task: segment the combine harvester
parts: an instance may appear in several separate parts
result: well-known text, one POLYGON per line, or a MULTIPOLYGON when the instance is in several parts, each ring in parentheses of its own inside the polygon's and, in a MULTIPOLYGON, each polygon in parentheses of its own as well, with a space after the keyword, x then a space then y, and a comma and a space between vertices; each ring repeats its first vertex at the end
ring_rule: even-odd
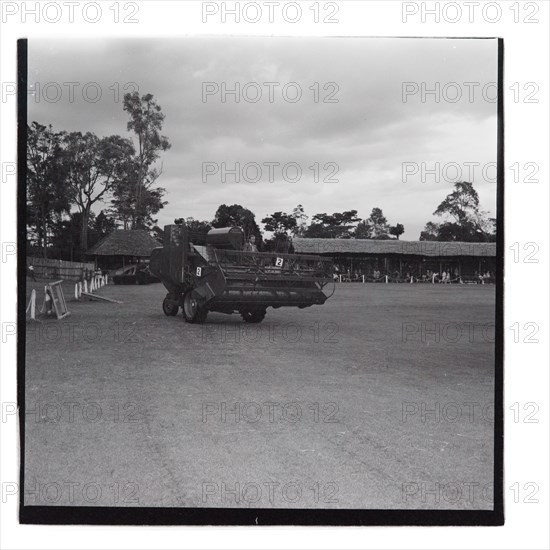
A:
POLYGON ((153 250, 150 262, 150 271, 161 280, 168 292, 163 302, 163 312, 169 316, 176 316, 181 306, 186 322, 203 324, 209 311, 229 314, 240 313, 245 322, 258 323, 264 319, 268 307, 275 308, 293 306, 300 308, 323 304, 334 292, 332 260, 318 256, 289 254, 250 252, 243 251, 243 231, 235 227, 210 230, 207 234, 196 234, 189 231, 185 224, 165 226, 163 247, 153 250), (329 294, 325 293, 325 287, 332 283, 332 290, 329 294))

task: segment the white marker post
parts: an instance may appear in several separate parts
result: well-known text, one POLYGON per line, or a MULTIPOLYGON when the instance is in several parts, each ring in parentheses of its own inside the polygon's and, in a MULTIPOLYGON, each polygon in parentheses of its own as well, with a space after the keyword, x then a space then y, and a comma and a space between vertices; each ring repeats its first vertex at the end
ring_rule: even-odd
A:
POLYGON ((26 310, 26 312, 30 312, 30 319, 32 320, 36 320, 36 290, 33 289, 31 292, 31 296, 29 304, 26 310))

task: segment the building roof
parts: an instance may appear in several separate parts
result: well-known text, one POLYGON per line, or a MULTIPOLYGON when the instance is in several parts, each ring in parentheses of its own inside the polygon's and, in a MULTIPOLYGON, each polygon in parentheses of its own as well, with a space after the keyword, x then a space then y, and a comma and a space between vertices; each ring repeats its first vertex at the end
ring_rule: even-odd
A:
POLYGON ((363 239, 298 238, 294 238, 292 242, 296 253, 327 254, 388 254, 411 255, 438 257, 467 256, 496 257, 496 243, 439 242, 435 241, 405 241, 394 239, 379 240, 363 239))
POLYGON ((92 256, 126 256, 149 257, 153 249, 163 245, 151 236, 147 230, 115 230, 100 241, 85 253, 92 256))

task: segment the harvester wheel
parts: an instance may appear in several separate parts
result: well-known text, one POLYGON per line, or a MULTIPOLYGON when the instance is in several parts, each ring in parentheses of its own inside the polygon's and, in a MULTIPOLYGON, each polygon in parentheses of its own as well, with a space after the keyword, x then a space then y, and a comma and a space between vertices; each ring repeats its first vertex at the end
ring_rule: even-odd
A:
POLYGON ((266 308, 261 308, 263 309, 258 309, 246 311, 241 311, 241 315, 244 321, 248 323, 258 323, 262 322, 266 315, 266 308))
POLYGON ((162 305, 163 311, 167 316, 176 316, 179 310, 179 306, 167 297, 164 300, 162 305))
POLYGON ((204 323, 207 317, 208 312, 205 308, 200 307, 196 299, 193 295, 193 290, 191 289, 186 292, 183 299, 183 313, 185 321, 191 323, 204 323))

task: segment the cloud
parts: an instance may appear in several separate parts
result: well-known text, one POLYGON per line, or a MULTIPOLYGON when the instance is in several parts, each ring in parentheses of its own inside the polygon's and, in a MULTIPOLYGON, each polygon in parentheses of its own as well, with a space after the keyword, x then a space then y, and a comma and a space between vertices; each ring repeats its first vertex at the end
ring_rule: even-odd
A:
POLYGON ((32 40, 29 44, 29 82, 38 93, 29 96, 29 119, 52 124, 54 129, 92 131, 101 136, 113 134, 127 135, 127 117, 122 108, 122 95, 138 86, 141 93, 152 92, 166 116, 163 132, 171 140, 172 148, 163 155, 163 172, 158 184, 167 189, 168 206, 159 213, 159 224, 169 223, 176 217, 211 219, 220 203, 240 203, 254 211, 258 220, 276 210, 290 211, 298 202, 304 205, 307 214, 355 209, 366 218, 374 206, 381 207, 391 223, 401 222, 406 226, 405 238, 414 240, 452 185, 444 176, 422 178, 422 165, 428 171, 439 163, 441 167, 474 162, 480 167, 474 178, 484 208, 495 214, 496 184, 482 175, 481 168, 496 161, 496 104, 491 101, 497 76, 497 40, 421 39, 202 37, 179 39, 75 41, 32 40), (203 183, 202 170, 204 162, 225 163, 228 169, 253 163, 262 165, 262 178, 256 183, 234 180, 229 173, 225 184, 218 173, 203 183), (299 164, 303 177, 296 183, 284 175, 281 167, 290 162, 299 164), (406 162, 419 164, 419 173, 403 179, 403 166, 406 162), (221 91, 239 88, 249 99, 227 93, 223 101, 221 91), (218 93, 203 98, 205 82, 218 93), (273 170, 273 182, 265 163, 280 163, 273 170), (302 93, 300 101, 292 102, 298 89, 302 93), (102 97, 93 102, 99 89, 102 97), (403 89, 411 91, 404 100, 403 89), (457 91, 463 95, 454 102, 457 91), (71 85, 75 96, 68 96, 71 85))

